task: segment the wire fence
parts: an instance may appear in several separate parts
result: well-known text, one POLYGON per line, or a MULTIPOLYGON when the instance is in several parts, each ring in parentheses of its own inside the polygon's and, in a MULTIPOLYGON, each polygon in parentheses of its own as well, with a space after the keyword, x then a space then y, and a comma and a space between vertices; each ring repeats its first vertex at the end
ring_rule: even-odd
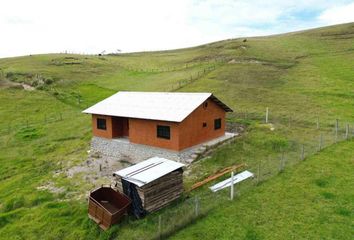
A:
MULTIPOLYGON (((266 114, 238 112, 231 117, 241 120, 249 120, 267 124, 267 122, 276 128, 285 128, 295 131, 307 131, 306 138, 294 140, 290 135, 291 146, 285 149, 277 149, 262 158, 247 160, 248 170, 254 173, 254 178, 235 185, 232 197, 230 187, 217 192, 213 192, 206 188, 187 194, 181 199, 161 211, 147 217, 150 224, 138 224, 140 230, 145 231, 144 235, 146 239, 164 239, 172 235, 178 231, 202 218, 206 217, 210 211, 223 205, 229 204, 232 199, 239 199, 253 188, 275 176, 287 170, 298 163, 332 145, 340 142, 348 140, 354 137, 354 124, 349 121, 341 121, 337 119, 321 122, 317 120, 310 120, 306 121, 293 118, 286 117, 275 118, 271 124, 269 118, 267 119, 266 114), (145 230, 143 226, 149 226, 145 230)), ((225 176, 217 181, 220 181, 229 176, 225 176)), ((147 220, 138 220, 142 222, 147 220)))
POLYGON ((9 121, 8 120, 6 124, 2 124, 2 128, 0 130, 0 135, 4 135, 14 133, 22 129, 34 127, 42 127, 47 125, 64 121, 76 119, 80 116, 84 115, 80 112, 54 112, 56 113, 45 114, 40 117, 36 116, 31 117, 31 116, 28 117, 24 119, 9 121))
MULTIPOLYGON (((354 123, 342 119, 322 120, 315 116, 310 119, 303 119, 290 116, 277 115, 271 116, 267 108, 264 113, 241 111, 232 114, 228 117, 235 122, 251 122, 259 124, 263 124, 271 130, 273 127, 277 131, 279 130, 286 138, 289 143, 287 147, 274 149, 268 154, 255 159, 251 156, 247 158, 237 161, 245 161, 248 166, 248 170, 255 174, 254 180, 248 180, 240 184, 237 184, 235 188, 235 199, 240 198, 252 188, 286 170, 292 166, 321 151, 327 147, 340 142, 348 140, 354 137, 354 123), (297 134, 300 130, 302 134, 297 134)), ((137 221, 133 221, 129 220, 128 224, 139 227, 139 233, 144 232, 145 239, 162 239, 172 235, 176 232, 194 222, 208 215, 210 211, 222 205, 228 204, 230 200, 230 189, 225 189, 215 193, 207 189, 203 188, 199 191, 191 192, 164 209, 156 213, 151 214, 144 219, 137 221)), ((25 128, 40 126, 44 124, 54 124, 58 122, 71 120, 83 115, 79 112, 63 113, 57 112, 52 114, 43 115, 32 120, 28 119, 21 120, 8 123, 6 127, 1 129, 0 134, 10 134, 25 128)))
MULTIPOLYGON (((132 64, 121 62, 119 64, 120 67, 126 69, 130 71, 138 72, 153 73, 161 73, 166 72, 179 71, 197 67, 202 67, 206 65, 212 66, 214 67, 218 64, 227 62, 231 60, 231 57, 223 56, 218 56, 214 57, 208 57, 201 59, 194 59, 187 61, 168 66, 160 66, 152 67, 150 62, 149 66, 142 64, 132 64)), ((64 51, 59 53, 65 55, 78 55, 94 57, 102 58, 109 57, 114 57, 118 58, 122 56, 131 55, 135 53, 119 53, 113 54, 115 53, 101 54, 88 54, 88 53, 64 51)))
POLYGON ((202 68, 210 68, 210 67, 214 68, 221 63, 221 64, 226 62, 227 61, 226 57, 221 59, 215 59, 204 61, 188 62, 190 63, 179 64, 176 66, 168 66, 155 68, 147 67, 142 65, 140 66, 125 64, 120 64, 121 67, 126 69, 130 71, 138 72, 155 73, 171 72, 176 71, 180 71, 195 68, 197 67, 202 68))

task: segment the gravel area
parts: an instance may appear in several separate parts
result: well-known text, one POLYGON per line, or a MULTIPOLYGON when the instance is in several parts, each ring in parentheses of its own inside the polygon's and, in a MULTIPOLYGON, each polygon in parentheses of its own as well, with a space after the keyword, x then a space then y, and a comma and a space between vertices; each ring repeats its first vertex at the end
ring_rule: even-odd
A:
POLYGON ((204 143, 195 146, 179 152, 169 150, 145 145, 130 143, 128 139, 108 139, 97 137, 93 137, 91 144, 91 151, 100 153, 102 156, 109 157, 117 158, 119 159, 123 157, 129 162, 133 164, 147 159, 156 156, 165 158, 184 163, 189 164, 199 157, 206 151, 214 146, 229 140, 237 136, 237 133, 227 133, 223 136, 204 143))
MULTIPOLYGON (((98 186, 101 184, 114 184, 114 180, 112 177, 113 172, 155 156, 161 157, 177 161, 182 162, 188 165, 198 158, 202 157, 211 152, 213 148, 232 139, 238 135, 234 133, 226 133, 225 135, 207 142, 179 152, 138 144, 130 143, 128 139, 108 139, 96 137, 93 137, 91 144, 91 148, 88 159, 79 165, 54 173, 55 176, 59 174, 64 173, 69 178, 71 178, 78 174, 81 174, 83 179, 84 180, 98 186)), ((56 188, 53 183, 48 183, 38 188, 38 190, 47 190, 59 193, 64 190, 60 188, 56 188)))

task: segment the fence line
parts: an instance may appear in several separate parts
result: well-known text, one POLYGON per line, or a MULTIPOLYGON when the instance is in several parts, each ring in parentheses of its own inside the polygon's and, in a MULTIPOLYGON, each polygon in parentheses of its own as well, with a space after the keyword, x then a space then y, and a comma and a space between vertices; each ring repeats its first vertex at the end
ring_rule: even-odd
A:
MULTIPOLYGON (((265 109, 264 114, 255 112, 242 111, 231 114, 232 119, 237 122, 248 121, 253 121, 259 123, 265 123, 272 124, 277 128, 294 129, 298 131, 309 131, 309 136, 303 140, 296 139, 293 147, 279 150, 274 150, 270 154, 258 159, 249 165, 249 170, 255 173, 254 180, 237 185, 237 195, 235 189, 230 188, 230 192, 223 190, 216 193, 207 190, 200 192, 192 193, 191 196, 186 196, 171 206, 147 217, 148 220, 156 223, 156 227, 154 231, 150 230, 146 230, 146 238, 159 239, 167 237, 188 225, 207 215, 209 211, 217 207, 221 204, 228 204, 230 198, 234 201, 241 197, 241 195, 271 178, 285 171, 290 167, 321 151, 327 147, 340 142, 348 140, 354 137, 354 124, 350 121, 336 119, 332 120, 320 121, 318 117, 314 117, 310 119, 297 119, 293 117, 280 116, 272 115, 271 109, 265 109), (288 123, 291 118, 291 124, 288 123)), ((18 131, 20 129, 39 125, 56 123, 56 122, 69 120, 83 115, 79 112, 75 113, 65 113, 58 112, 44 115, 40 118, 36 118, 33 122, 28 119, 22 120, 16 123, 13 122, 8 125, 8 129, 2 129, 1 134, 7 134, 18 131)))
MULTIPOLYGON (((230 57, 221 56, 217 57, 209 58, 205 60, 191 60, 193 61, 183 63, 178 66, 155 67, 148 67, 141 65, 143 66, 138 67, 135 65, 125 64, 119 63, 118 65, 121 67, 130 71, 151 73, 152 72, 161 73, 165 72, 169 72, 183 70, 206 64, 212 64, 215 68, 215 64, 222 63, 224 63, 230 60, 230 57)), ((97 54, 77 53, 69 51, 64 51, 57 54, 70 55, 78 55, 95 57, 102 58, 109 56, 118 57, 123 56, 121 53, 117 54, 97 54)))
MULTIPOLYGON (((298 163, 332 145, 344 141, 348 140, 354 137, 354 128, 354 124, 345 123, 344 128, 339 128, 340 120, 328 121, 332 124, 318 124, 319 120, 314 122, 308 121, 310 124, 306 127, 314 129, 314 133, 320 133, 313 140, 299 141, 295 149, 283 150, 275 154, 276 158, 271 154, 257 161, 248 167, 256 174, 254 180, 237 185, 237 194, 234 186, 230 186, 230 193, 225 189, 215 193, 208 190, 194 194, 193 197, 188 197, 175 206, 169 207, 156 214, 162 222, 159 226, 164 226, 163 229, 159 228, 158 236, 151 234, 150 239, 161 239, 172 235, 176 232, 201 218, 205 217, 209 211, 223 204, 226 205, 230 201, 237 200, 243 194, 271 178, 285 171, 290 167, 298 163)), ((249 119, 252 114, 239 114, 249 119)), ((290 129, 292 127, 297 127, 295 124, 287 125, 290 129)), ((282 121, 276 124, 283 124, 286 123, 282 121)), ((261 123, 265 118, 260 118, 261 123)))

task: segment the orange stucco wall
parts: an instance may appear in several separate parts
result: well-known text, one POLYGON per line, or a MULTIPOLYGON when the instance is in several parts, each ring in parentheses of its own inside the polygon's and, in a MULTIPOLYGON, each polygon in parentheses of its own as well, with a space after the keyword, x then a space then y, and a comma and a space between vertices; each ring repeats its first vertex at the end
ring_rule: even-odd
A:
POLYGON ((179 151, 189 147, 205 142, 214 138, 219 137, 225 134, 225 111, 214 102, 211 100, 207 100, 208 105, 205 108, 204 104, 201 105, 188 116, 185 120, 180 123, 179 130, 180 137, 179 138, 179 151), (214 120, 221 117, 221 128, 214 131, 214 120), (203 123, 207 123, 207 127, 203 127, 203 123))
POLYGON ((202 104, 196 109, 185 119, 181 123, 161 121, 141 119, 132 119, 104 116, 93 115, 92 118, 93 136, 108 138, 112 138, 124 136, 129 136, 130 142, 164 148, 179 151, 221 136, 225 134, 225 111, 214 102, 211 100, 207 100, 208 105, 205 107, 204 103, 202 104), (157 125, 170 126, 170 139, 158 138, 157 135, 157 125), (103 130, 97 129, 97 118, 105 118, 107 129, 103 130), (221 117, 221 128, 214 131, 214 120, 221 117), (203 123, 207 123, 207 127, 203 127, 203 123))
POLYGON ((158 147, 165 148, 177 151, 179 150, 179 138, 178 123, 162 121, 149 120, 141 119, 129 119, 129 138, 130 142, 158 147), (170 139, 158 138, 157 135, 157 125, 170 126, 170 139))
POLYGON ((99 115, 92 115, 92 123, 93 135, 96 136, 106 138, 111 138, 129 136, 129 119, 125 118, 107 116, 99 115), (97 118, 107 119, 106 120, 106 130, 100 129, 97 128, 97 118))
POLYGON ((106 138, 113 138, 114 136, 114 132, 112 129, 112 117, 108 116, 96 115, 92 115, 92 125, 93 135, 96 136, 106 138), (107 119, 106 120, 106 130, 102 130, 97 128, 97 118, 107 119))

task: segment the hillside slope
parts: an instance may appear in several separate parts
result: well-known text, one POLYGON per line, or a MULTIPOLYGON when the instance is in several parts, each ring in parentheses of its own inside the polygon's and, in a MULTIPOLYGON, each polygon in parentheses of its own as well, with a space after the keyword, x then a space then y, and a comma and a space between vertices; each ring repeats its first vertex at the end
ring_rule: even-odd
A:
POLYGON ((354 146, 354 140, 325 150, 324 152, 308 159, 297 166, 254 189, 245 196, 241 196, 238 200, 220 207, 196 223, 178 233, 173 239, 295 239, 352 239, 354 232, 353 212, 354 208, 354 190, 351 186, 354 179, 354 156, 352 150, 354 146))
MULTIPOLYGON (((233 143, 222 147, 209 157, 194 164, 188 170, 185 180, 186 187, 220 169, 236 163, 246 162, 251 170, 257 172, 257 165, 262 165, 263 178, 277 174, 280 154, 286 154, 287 167, 296 163, 302 146, 306 148, 306 156, 318 151, 319 137, 323 148, 344 139, 346 124, 350 124, 350 136, 354 125, 354 67, 354 24, 350 23, 295 33, 264 37, 226 40, 192 48, 168 51, 135 53, 110 56, 90 56, 59 54, 38 55, 0 59, 0 149, 0 239, 54 239, 107 239, 118 235, 139 239, 155 232, 156 228, 150 217, 145 220, 114 227, 106 233, 101 233, 95 225, 87 219, 85 198, 88 191, 104 181, 92 183, 81 172, 69 178, 67 172, 73 167, 85 163, 88 153, 91 133, 89 116, 81 114, 81 110, 119 90, 152 91, 201 91, 212 92, 236 111, 227 117, 230 124, 241 124, 246 130, 242 137, 233 143), (266 106, 270 109, 271 126, 263 124, 266 106), (338 139, 334 139, 333 127, 335 119, 339 119, 338 139), (275 127, 273 132, 268 127, 275 127)), ((346 148, 347 154, 354 156, 354 148, 346 148)), ((324 224, 319 231, 327 232, 324 224)), ((192 229, 183 234, 195 234, 192 229)), ((201 189, 197 194, 201 194, 206 189, 201 189)), ((343 188, 343 192, 350 190, 343 188)))

